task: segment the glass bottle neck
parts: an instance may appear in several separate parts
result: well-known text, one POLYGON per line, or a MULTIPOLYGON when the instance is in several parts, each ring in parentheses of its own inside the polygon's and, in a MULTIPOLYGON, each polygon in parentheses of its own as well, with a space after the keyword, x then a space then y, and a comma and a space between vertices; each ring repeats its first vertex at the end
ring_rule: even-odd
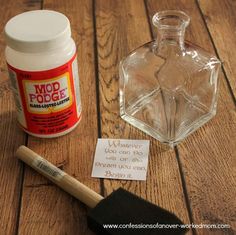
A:
POLYGON ((153 20, 153 25, 157 27, 157 38, 155 47, 156 53, 164 57, 169 57, 170 55, 174 55, 183 54, 184 50, 184 38, 185 30, 188 25, 190 21, 190 17, 183 12, 182 11, 174 10, 169 10, 167 11, 163 11, 156 13, 153 17, 152 22, 153 20))
POLYGON ((179 53, 183 52, 184 48, 184 39, 185 29, 158 29, 157 32, 157 37, 156 41, 158 54, 160 54, 164 53, 167 55, 174 51, 175 53, 179 53))

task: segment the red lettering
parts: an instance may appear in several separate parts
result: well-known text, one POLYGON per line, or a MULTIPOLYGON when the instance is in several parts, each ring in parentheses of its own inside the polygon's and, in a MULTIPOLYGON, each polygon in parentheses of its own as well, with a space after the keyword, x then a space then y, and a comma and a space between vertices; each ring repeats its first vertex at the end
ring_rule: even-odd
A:
POLYGON ((36 94, 29 94, 30 102, 34 102, 36 101, 39 103, 48 103, 53 101, 53 102, 57 101, 66 97, 66 89, 68 88, 65 88, 61 90, 59 90, 60 88, 60 83, 58 82, 52 82, 54 83, 40 84, 34 85, 36 94))
POLYGON ((45 85, 45 84, 38 85, 40 84, 34 85, 36 93, 36 94, 40 94, 48 92, 49 93, 53 91, 54 92, 59 90, 60 88, 60 83, 58 82, 52 82, 54 83, 49 84, 51 83, 45 85))
POLYGON ((54 82, 52 83, 53 89, 54 92, 59 90, 60 88, 60 83, 58 82, 54 82))
POLYGON ((29 94, 30 98, 30 102, 34 102, 33 101, 36 97, 36 95, 34 94, 29 94))
POLYGON ((65 98, 66 96, 65 90, 67 89, 63 89, 61 90, 60 91, 60 95, 61 99, 65 98))
POLYGON ((41 95, 37 95, 37 99, 38 103, 43 103, 44 99, 43 101, 43 96, 41 95))
POLYGON ((52 92, 53 88, 52 84, 47 84, 46 87, 47 92, 52 92))
POLYGON ((59 98, 58 92, 56 92, 52 94, 52 101, 56 101, 60 99, 59 98))
POLYGON ((44 102, 50 102, 51 101, 51 97, 50 94, 45 94, 43 95, 44 97, 44 102))
POLYGON ((37 84, 39 85, 34 85, 36 93, 37 94, 46 93, 45 84, 41 85, 37 84))

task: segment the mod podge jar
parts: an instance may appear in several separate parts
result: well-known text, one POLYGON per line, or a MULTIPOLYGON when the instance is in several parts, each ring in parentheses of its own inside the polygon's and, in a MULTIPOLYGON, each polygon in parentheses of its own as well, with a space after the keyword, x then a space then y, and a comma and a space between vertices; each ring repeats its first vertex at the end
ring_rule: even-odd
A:
POLYGON ((60 136, 66 134, 75 128, 81 118, 81 105, 79 85, 79 81, 75 42, 71 37, 71 33, 70 22, 66 16, 58 12, 46 10, 37 10, 23 13, 16 16, 9 20, 5 27, 5 36, 7 44, 5 53, 16 104, 18 121, 21 127, 28 133, 35 136, 48 138, 60 136))

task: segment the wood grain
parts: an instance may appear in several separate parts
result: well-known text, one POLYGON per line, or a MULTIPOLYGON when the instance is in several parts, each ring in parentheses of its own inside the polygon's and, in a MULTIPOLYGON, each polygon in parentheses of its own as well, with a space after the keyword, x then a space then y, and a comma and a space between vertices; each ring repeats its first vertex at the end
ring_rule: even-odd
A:
MULTIPOLYGON (((191 208, 193 215, 193 223, 198 224, 202 223, 209 224, 230 224, 231 228, 215 230, 197 229, 197 234, 236 234, 236 225, 235 221, 236 217, 236 201, 234 200, 236 193, 236 180, 235 176, 236 156, 236 147, 235 143, 236 137, 236 122, 235 107, 225 79, 222 73, 220 77, 221 83, 218 108, 218 112, 215 118, 201 128, 186 139, 178 148, 180 161, 182 166, 191 208)), ((212 43, 197 6, 193 0, 168 0, 164 2, 158 2, 151 0, 147 3, 150 17, 157 11, 176 8, 185 11, 191 18, 191 22, 186 34, 186 38, 192 42, 197 44, 214 54, 215 52, 212 43)), ((212 22, 217 17, 212 15, 212 22)), ((212 1, 204 1, 207 2, 214 2, 212 1)))
MULTIPOLYGON (((0 196, 0 209, 1 213, 0 218, 0 234, 9 235, 16 234, 17 230, 18 216, 20 206, 21 184, 23 173, 23 166, 14 156, 17 147, 25 143, 26 135, 20 129, 17 124, 14 100, 12 95, 10 82, 8 76, 4 53, 6 45, 3 37, 3 33, 1 33, 0 38, 0 131, 0 196)), ((0 31, 2 32, 7 21, 13 16, 26 10, 38 9, 40 6, 40 2, 29 5, 27 1, 17 0, 8 0, 10 1, 1 0, 0 16, 1 14, 0 31)))
POLYGON ((119 110, 118 93, 119 83, 118 68, 119 62, 123 57, 127 56, 130 51, 147 42, 151 39, 145 8, 143 1, 137 0, 118 1, 112 0, 106 1, 98 0, 96 3, 96 20, 99 72, 99 80, 101 120, 101 127, 102 137, 107 138, 151 139, 151 147, 149 159, 149 165, 147 177, 147 181, 143 182, 136 181, 104 180, 105 195, 109 194, 115 189, 119 187, 123 187, 132 192, 150 201, 176 213, 185 223, 189 223, 188 213, 186 207, 178 165, 175 156, 174 151, 161 145, 155 140, 149 137, 131 126, 122 120, 119 115, 119 110))
MULTIPOLYGON (((234 55, 235 43, 235 15, 236 5, 233 0, 198 0, 167 0, 163 1, 149 0, 127 0, 123 1, 113 0, 23 0, 1 0, 0 14, 2 19, 0 25, 2 31, 7 20, 18 13, 29 10, 40 9, 44 1, 43 8, 56 10, 66 14, 72 23, 72 32, 78 48, 79 70, 81 85, 83 116, 82 120, 77 129, 66 136, 54 139, 48 140, 29 137, 27 146, 49 160, 56 165, 99 193, 104 191, 105 197, 118 187, 123 187, 136 194, 175 213, 187 224, 192 222, 196 224, 230 224, 231 229, 194 229, 188 234, 209 235, 236 234, 236 203, 235 199, 236 191, 236 115, 234 103, 224 73, 220 77, 221 82, 218 109, 216 117, 186 139, 183 143, 178 146, 176 153, 123 121, 119 118, 118 85, 119 81, 118 70, 119 61, 135 48, 151 40, 151 35, 148 22, 156 11, 170 9, 181 9, 191 16, 191 23, 186 33, 186 39, 201 46, 214 54, 213 40, 219 56, 224 63, 225 73, 234 94, 236 90, 235 79, 236 74, 234 69, 236 62, 234 55), (100 181, 90 177, 93 158, 96 142, 99 133, 97 119, 96 75, 99 79, 99 103, 101 126, 101 137, 114 138, 151 139, 151 144, 147 182, 112 180, 104 180, 104 187, 100 188, 100 181), (93 21, 93 13, 94 9, 96 18, 96 43, 93 21), (98 59, 98 75, 95 74, 98 59), (146 16, 145 1, 147 5, 147 14, 146 16), (94 52, 96 45, 98 54, 94 52), (199 7, 203 14, 203 20, 199 7)), ((23 166, 13 155, 19 145, 26 143, 28 137, 17 127, 14 103, 8 78, 4 55, 5 42, 1 34, 0 39, 0 148, 0 208, 1 212, 0 221, 0 234, 9 235, 15 234, 26 235, 37 235, 41 234, 52 235, 89 235, 93 233, 88 230, 86 223, 86 216, 87 208, 73 198, 27 167, 24 173, 23 190, 21 196, 21 188, 23 177, 23 166)), ((155 38, 155 29, 151 28, 155 38)))
MULTIPOLYGON (((51 139, 41 139, 29 137, 28 147, 43 156, 54 164, 62 169, 99 193, 100 191, 100 181, 90 177, 94 151, 97 138, 97 119, 96 96, 95 84, 94 61, 94 40, 92 14, 92 1, 89 0, 85 1, 81 0, 77 1, 70 0, 66 1, 60 0, 44 0, 43 8, 56 10, 65 14, 70 19, 72 30, 72 35, 77 45, 80 82, 80 87, 82 99, 82 120, 76 129, 67 135, 59 138, 51 139)), ((86 220, 86 216, 87 212, 86 207, 70 196, 27 167, 25 173, 25 178, 23 188, 21 216, 20 214, 19 234, 23 235, 30 234, 65 235, 63 234, 75 235, 92 234, 87 227, 86 220)))
POLYGON ((236 8, 236 2, 232 0, 228 0, 220 1, 222 0, 209 1, 205 1, 199 0, 199 4, 208 28, 212 36, 213 41, 217 49, 219 56, 223 63, 228 80, 229 78, 230 85, 232 89, 235 97, 236 95, 236 84, 235 80, 236 74, 236 60, 235 56, 236 42, 235 37, 236 39, 236 18, 235 14, 236 8))

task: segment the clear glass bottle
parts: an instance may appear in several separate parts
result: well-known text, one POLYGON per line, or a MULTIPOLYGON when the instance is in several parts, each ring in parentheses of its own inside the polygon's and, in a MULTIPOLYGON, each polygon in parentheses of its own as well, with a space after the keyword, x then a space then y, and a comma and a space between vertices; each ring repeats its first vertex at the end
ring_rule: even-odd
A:
POLYGON ((122 118, 131 124, 160 141, 168 144, 172 147, 181 141, 191 133, 207 122, 216 114, 218 86, 218 74, 221 62, 215 57, 209 54, 199 47, 184 41, 185 30, 191 20, 184 12, 170 10, 172 11, 163 11, 154 15, 153 19, 153 23, 157 28, 157 39, 146 44, 138 48, 129 54, 120 64, 120 113, 122 118))

